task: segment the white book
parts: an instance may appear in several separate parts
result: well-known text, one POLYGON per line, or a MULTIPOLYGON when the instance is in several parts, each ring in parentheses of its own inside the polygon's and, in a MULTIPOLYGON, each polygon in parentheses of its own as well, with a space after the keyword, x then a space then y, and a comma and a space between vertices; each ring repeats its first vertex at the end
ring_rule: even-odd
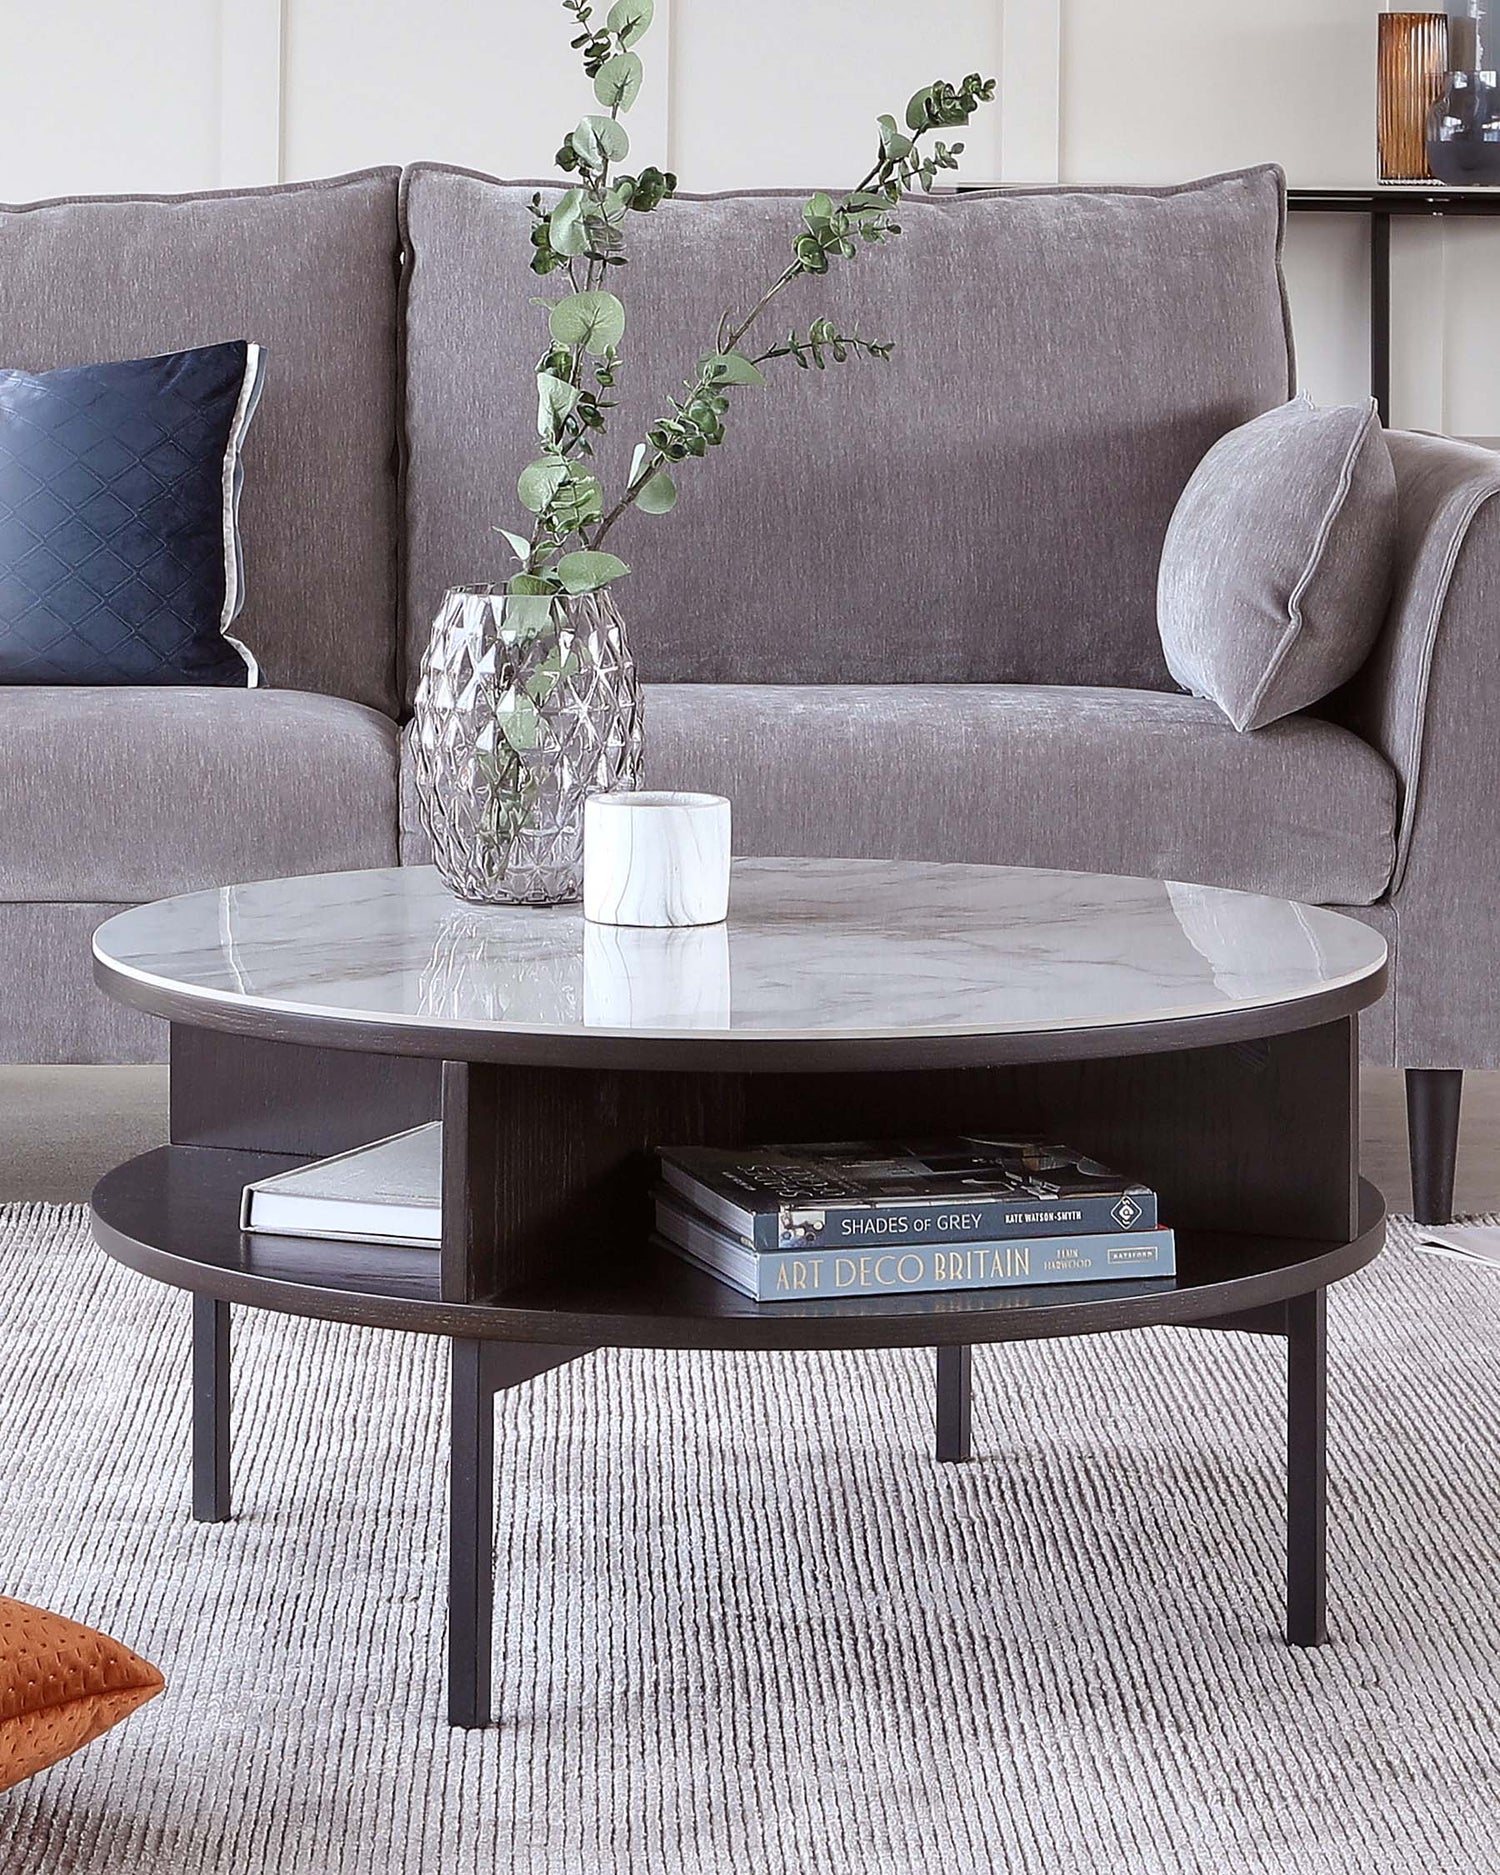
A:
POLYGON ((1426 1254, 1447 1257, 1473 1264, 1487 1265, 1500 1270, 1500 1226, 1419 1226, 1416 1248, 1426 1254))
POLYGON ((393 1136, 247 1185, 242 1196, 241 1229, 265 1234, 408 1245, 435 1250, 440 1245, 442 1190, 442 1123, 433 1122, 393 1136))

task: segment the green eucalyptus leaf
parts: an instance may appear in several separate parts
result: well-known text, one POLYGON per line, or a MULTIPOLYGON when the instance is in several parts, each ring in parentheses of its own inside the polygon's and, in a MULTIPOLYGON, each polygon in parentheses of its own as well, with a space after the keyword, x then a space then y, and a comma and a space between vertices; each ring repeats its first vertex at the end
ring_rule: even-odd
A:
POLYGON ((562 555, 553 569, 564 590, 571 594, 582 594, 598 590, 631 571, 626 563, 609 552, 579 550, 562 555))
POLYGON ((533 576, 519 575, 512 579, 501 624, 501 638, 508 644, 528 643, 551 632, 555 624, 554 607, 559 596, 557 588, 533 576), (523 582, 529 586, 540 587, 537 591, 517 592, 523 582))
POLYGON ((558 596, 556 587, 533 575, 515 575, 510 583, 500 629, 502 640, 511 645, 530 642, 552 630, 554 623, 554 606, 558 596))
POLYGON ((727 353, 711 354, 700 361, 700 372, 707 374, 713 384, 762 385, 767 381, 755 364, 738 352, 732 351, 727 353))
POLYGON ((821 244, 812 234, 804 234, 794 242, 794 251, 803 270, 812 274, 821 274, 828 272, 828 259, 821 244))
POLYGON ((651 453, 649 446, 645 443, 639 443, 634 450, 626 487, 634 486, 646 461, 651 453))
POLYGON ((914 94, 907 105, 905 119, 907 126, 914 131, 919 131, 927 124, 927 108, 936 87, 930 84, 914 94))
POLYGON ((525 687, 527 693, 539 708, 544 708, 567 674, 561 669, 545 665, 538 668, 527 681, 525 687))
POLYGON ((595 96, 606 109, 624 111, 629 109, 639 94, 643 77, 640 58, 633 51, 624 51, 604 61, 594 79, 595 96))
POLYGON ((597 170, 609 163, 621 161, 629 152, 629 137, 624 127, 611 117, 588 114, 569 135, 568 143, 579 158, 591 168, 597 170))
POLYGON ((817 229, 827 225, 833 213, 833 205, 830 197, 826 193, 818 192, 805 205, 803 213, 804 220, 810 229, 817 229))
POLYGON ((673 194, 677 185, 675 173, 661 171, 657 167, 648 165, 637 178, 633 178, 628 206, 635 212, 649 212, 673 194))
POLYGON ((544 371, 537 374, 538 406, 537 432, 546 442, 555 439, 560 424, 572 411, 578 403, 580 394, 576 387, 551 373, 544 371))
POLYGON ((554 643, 537 665, 525 685, 526 693, 540 706, 544 706, 564 680, 576 674, 581 662, 576 651, 564 648, 561 643, 554 643))
POLYGON ((606 27, 617 36, 623 46, 630 47, 642 38, 652 23, 654 12, 654 0, 615 0, 606 17, 606 27))
POLYGON ((667 514, 676 505, 678 493, 672 478, 664 471, 659 471, 647 481, 637 497, 636 504, 644 514, 667 514))
POLYGON ((524 566, 531 554, 531 543, 523 537, 504 528, 496 530, 504 537, 524 566))
POLYGON ((556 343, 567 346, 581 345, 593 356, 603 356, 619 347, 625 328, 625 309, 620 300, 611 292, 596 290, 573 294, 555 304, 550 315, 550 333, 556 343))
POLYGON ((548 225, 548 239, 551 250, 559 256, 580 256, 586 251, 588 239, 584 221, 585 198, 581 189, 570 189, 561 196, 550 214, 548 225))
POLYGON ((500 731, 511 748, 521 755, 535 750, 540 737, 542 719, 535 702, 522 690, 512 688, 507 690, 495 700, 494 711, 500 731))
POLYGON ((881 136, 882 154, 887 161, 898 162, 910 154, 913 146, 910 138, 902 134, 893 116, 882 114, 878 120, 881 136))
POLYGON ((529 512, 540 515, 547 508, 558 491, 569 478, 569 465, 561 458, 551 457, 535 461, 522 471, 518 479, 517 490, 520 501, 529 512))

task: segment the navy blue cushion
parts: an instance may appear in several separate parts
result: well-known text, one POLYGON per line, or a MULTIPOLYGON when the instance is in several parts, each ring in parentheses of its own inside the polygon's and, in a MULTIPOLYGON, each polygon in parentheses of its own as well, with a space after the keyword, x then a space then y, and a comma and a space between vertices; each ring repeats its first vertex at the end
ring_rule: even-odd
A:
POLYGON ((65 368, 39 374, 0 369, 0 684, 251 686, 260 680, 255 658, 227 631, 242 601, 244 579, 237 518, 241 444, 259 394, 263 355, 259 345, 237 341, 141 360, 65 368))

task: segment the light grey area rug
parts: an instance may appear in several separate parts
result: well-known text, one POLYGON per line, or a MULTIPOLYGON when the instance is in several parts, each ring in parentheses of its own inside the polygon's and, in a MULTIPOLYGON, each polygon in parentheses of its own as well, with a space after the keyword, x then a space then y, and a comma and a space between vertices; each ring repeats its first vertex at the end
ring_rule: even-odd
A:
POLYGON ((1395 1250, 1332 1299, 1332 1646, 1302 1654, 1281 1645, 1280 1344, 1175 1331, 981 1352, 976 1375, 977 1463, 940 1469, 929 1458, 929 1355, 753 1358, 601 1353, 499 1402, 499 1729, 455 1734, 441 1720, 445 1352, 432 1342, 237 1312, 237 1521, 207 1529, 186 1519, 186 1300, 114 1267, 91 1247, 82 1210, 20 1204, 0 1211, 0 1589, 105 1626, 163 1667, 168 1693, 79 1757, 0 1798, 2 1875, 244 1875, 620 1871, 650 1875, 851 1875, 1003 1870, 1050 1875, 1355 1875, 1500 1870, 1500 1465, 1500 1276, 1395 1250))

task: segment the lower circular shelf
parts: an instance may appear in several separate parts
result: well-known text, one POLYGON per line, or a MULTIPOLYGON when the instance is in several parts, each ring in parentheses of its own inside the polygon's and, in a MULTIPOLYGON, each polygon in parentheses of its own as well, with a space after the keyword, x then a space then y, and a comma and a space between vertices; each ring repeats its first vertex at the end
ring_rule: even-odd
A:
POLYGON ((764 1351, 955 1345, 1078 1335, 1149 1326, 1222 1322, 1332 1284, 1374 1260, 1384 1243, 1385 1208, 1378 1190, 1361 1180, 1358 1234, 1344 1243, 1209 1231, 1178 1231, 1178 1276, 1173 1280, 1004 1289, 931 1295, 759 1304, 655 1247, 643 1235, 639 1258, 626 1266, 566 1272, 473 1305, 442 1300, 436 1253, 419 1249, 246 1234, 237 1229, 242 1186, 304 1161, 280 1155, 198 1147, 164 1147, 123 1164, 100 1180, 93 1197, 94 1235, 108 1255, 156 1280, 217 1299, 310 1317, 464 1338, 582 1348, 603 1346, 764 1351))

